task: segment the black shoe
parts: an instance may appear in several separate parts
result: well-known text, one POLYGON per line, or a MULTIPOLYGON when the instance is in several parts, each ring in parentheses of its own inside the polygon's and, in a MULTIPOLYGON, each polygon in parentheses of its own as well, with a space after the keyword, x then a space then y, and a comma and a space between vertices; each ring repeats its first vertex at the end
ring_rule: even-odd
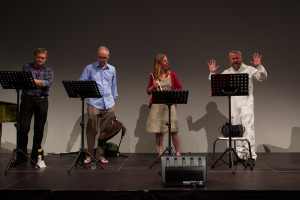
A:
POLYGON ((249 158, 249 160, 248 158, 246 164, 249 166, 251 166, 251 161, 252 163, 252 165, 255 166, 255 159, 253 159, 249 158))
POLYGON ((31 161, 31 165, 34 165, 34 166, 37 165, 38 158, 31 158, 33 161, 31 161), (33 162, 33 161, 35 161, 33 162))

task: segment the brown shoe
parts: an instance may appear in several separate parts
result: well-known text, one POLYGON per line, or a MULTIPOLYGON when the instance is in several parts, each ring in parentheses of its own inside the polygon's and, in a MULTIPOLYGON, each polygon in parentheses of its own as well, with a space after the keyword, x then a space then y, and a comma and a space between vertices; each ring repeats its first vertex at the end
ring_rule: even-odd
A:
POLYGON ((246 163, 249 167, 251 164, 252 161, 252 165, 255 166, 255 159, 248 158, 246 163))

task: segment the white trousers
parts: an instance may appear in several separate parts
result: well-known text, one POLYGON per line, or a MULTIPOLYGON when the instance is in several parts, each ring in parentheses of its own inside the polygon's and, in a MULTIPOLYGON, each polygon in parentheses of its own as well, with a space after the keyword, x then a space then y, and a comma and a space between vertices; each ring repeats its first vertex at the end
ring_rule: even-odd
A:
MULTIPOLYGON (((232 119, 232 123, 233 125, 242 124, 242 125, 245 129, 244 135, 243 136, 249 140, 251 148, 252 158, 256 160, 257 156, 255 150, 255 137, 254 116, 254 112, 253 97, 249 99, 250 98, 236 97, 232 97, 231 112, 232 119)), ((242 159, 248 159, 250 156, 248 149, 248 143, 245 141, 237 141, 236 144, 236 148, 238 156, 242 159)))

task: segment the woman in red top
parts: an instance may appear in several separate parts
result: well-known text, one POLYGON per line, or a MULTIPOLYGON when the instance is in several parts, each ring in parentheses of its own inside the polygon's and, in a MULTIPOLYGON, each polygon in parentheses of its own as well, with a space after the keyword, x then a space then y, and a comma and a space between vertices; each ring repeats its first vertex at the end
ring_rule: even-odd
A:
MULTIPOLYGON (((166 54, 159 54, 155 57, 154 66, 154 72, 150 76, 149 85, 148 83, 147 92, 150 96, 154 90, 182 90, 182 87, 177 78, 174 72, 170 71, 170 67, 168 64, 168 60, 166 54)), ((163 133, 168 133, 168 127, 166 124, 169 120, 169 115, 168 106, 165 104, 153 104, 151 107, 146 126, 146 130, 151 133, 156 133, 156 140, 157 146, 159 153, 159 157, 163 152, 163 133)), ((175 147, 176 155, 180 156, 179 142, 178 127, 178 122, 176 112, 174 105, 171 105, 171 134, 174 147, 175 147)), ((152 103, 152 98, 149 102, 152 103)))

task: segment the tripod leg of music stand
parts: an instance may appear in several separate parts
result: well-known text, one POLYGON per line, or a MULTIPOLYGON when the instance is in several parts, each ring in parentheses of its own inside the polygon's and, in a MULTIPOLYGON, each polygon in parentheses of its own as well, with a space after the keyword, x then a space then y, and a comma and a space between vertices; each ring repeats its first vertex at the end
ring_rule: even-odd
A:
MULTIPOLYGON (((39 168, 41 167, 33 160, 27 156, 27 158, 32 162, 30 163, 34 163, 32 164, 39 168)), ((26 155, 25 152, 24 154, 26 155)))
POLYGON ((214 168, 214 167, 220 160, 224 160, 222 158, 229 150, 229 148, 227 148, 217 160, 212 164, 212 168, 214 168))
POLYGON ((243 165, 246 169, 247 167, 248 166, 244 163, 245 162, 241 160, 243 159, 240 159, 236 151, 234 149, 232 150, 234 154, 238 160, 236 161, 240 161, 243 165))
POLYGON ((156 163, 160 160, 162 155, 164 155, 168 150, 169 153, 172 152, 172 147, 167 147, 159 157, 150 165, 149 169, 151 170, 152 168, 155 164, 156 163))
MULTIPOLYGON (((38 166, 37 163, 30 158, 29 158, 27 154, 26 154, 21 150, 18 148, 17 148, 13 150, 13 154, 7 167, 5 171, 5 174, 7 174, 9 167, 10 169, 11 164, 13 161, 14 160, 17 162, 17 159, 15 159, 17 153, 19 152, 21 153, 36 166, 39 168, 40 168, 39 164, 38 166)), ((17 166, 15 167, 18 167, 18 162, 17 164, 16 162, 17 166)))
POLYGON ((80 150, 77 156, 69 170, 68 169, 67 174, 68 172, 69 174, 76 163, 76 167, 78 162, 78 161, 82 153, 82 150, 80 150))
POLYGON ((16 153, 16 149, 14 149, 13 152, 13 154, 11 158, 5 171, 6 176, 7 174, 11 164, 13 161, 13 160, 17 160, 15 159, 16 153))
MULTIPOLYGON (((164 154, 161 154, 149 167, 150 171, 154 165, 162 158, 160 157, 164 154)), ((164 153, 166 151, 165 149, 164 153)))

